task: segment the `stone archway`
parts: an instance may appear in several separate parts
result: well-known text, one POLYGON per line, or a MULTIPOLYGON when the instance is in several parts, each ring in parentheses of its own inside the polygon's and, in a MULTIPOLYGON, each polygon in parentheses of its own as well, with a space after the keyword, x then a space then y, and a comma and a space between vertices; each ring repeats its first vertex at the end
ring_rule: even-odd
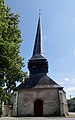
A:
POLYGON ((39 99, 37 99, 36 101, 35 99, 34 106, 34 116, 38 117, 42 117, 43 115, 43 101, 39 99))

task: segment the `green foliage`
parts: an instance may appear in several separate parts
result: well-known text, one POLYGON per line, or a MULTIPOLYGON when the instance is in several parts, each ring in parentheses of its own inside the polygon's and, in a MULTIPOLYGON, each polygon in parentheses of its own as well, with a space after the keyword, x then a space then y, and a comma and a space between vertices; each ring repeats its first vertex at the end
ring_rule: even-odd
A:
POLYGON ((3 87, 0 87, 0 97, 2 102, 3 100, 6 104, 6 101, 8 101, 10 97, 10 94, 7 93, 3 87))
POLYGON ((74 97, 69 100, 67 100, 68 104, 68 108, 70 112, 75 112, 75 97, 74 97))
POLYGON ((11 14, 11 9, 7 7, 6 6, 4 2, 4 0, 0 0, 0 99, 4 101, 6 100, 4 99, 8 99, 8 93, 12 93, 10 92, 15 89, 16 85, 16 82, 20 81, 21 83, 23 79, 21 78, 25 77, 25 78, 27 77, 27 73, 26 73, 22 71, 22 67, 24 67, 23 59, 20 55, 20 48, 22 40, 21 39, 21 31, 19 29, 19 16, 16 14, 15 16, 12 12, 11 14))
POLYGON ((74 101, 75 101, 75 97, 74 97, 72 98, 70 99, 74 101))

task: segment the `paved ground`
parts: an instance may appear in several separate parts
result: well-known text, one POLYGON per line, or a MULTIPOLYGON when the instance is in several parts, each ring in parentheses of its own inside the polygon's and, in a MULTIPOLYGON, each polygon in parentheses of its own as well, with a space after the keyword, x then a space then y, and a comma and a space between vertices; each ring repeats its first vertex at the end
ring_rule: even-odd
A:
POLYGON ((71 118, 61 117, 16 117, 18 118, 14 117, 4 117, 0 118, 0 120, 75 120, 75 118, 71 118))
POLYGON ((69 117, 1 117, 0 120, 75 120, 75 112, 69 112, 69 117))

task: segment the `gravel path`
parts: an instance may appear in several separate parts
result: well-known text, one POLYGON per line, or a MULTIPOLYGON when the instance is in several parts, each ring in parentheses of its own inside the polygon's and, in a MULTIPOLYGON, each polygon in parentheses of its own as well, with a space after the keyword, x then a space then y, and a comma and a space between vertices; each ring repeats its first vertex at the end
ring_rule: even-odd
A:
POLYGON ((1 120, 75 120, 75 118, 71 118, 61 117, 3 117, 1 118, 0 119, 1 120))

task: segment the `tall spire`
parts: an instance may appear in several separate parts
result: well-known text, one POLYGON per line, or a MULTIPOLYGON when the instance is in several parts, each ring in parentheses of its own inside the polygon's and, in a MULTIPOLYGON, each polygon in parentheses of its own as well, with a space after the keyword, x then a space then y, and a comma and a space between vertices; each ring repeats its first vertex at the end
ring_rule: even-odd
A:
POLYGON ((42 37, 42 33, 41 22, 40 13, 40 9, 39 11, 39 17, 37 31, 35 41, 34 49, 33 52, 33 56, 37 55, 38 54, 43 55, 43 48, 42 37))
POLYGON ((33 74, 46 74, 48 71, 48 63, 47 59, 43 56, 43 50, 42 37, 41 23, 40 12, 39 14, 39 18, 38 23, 36 36, 35 41, 34 47, 33 54, 28 63, 28 68, 30 72, 30 76, 34 75, 33 76, 35 75, 33 74))

